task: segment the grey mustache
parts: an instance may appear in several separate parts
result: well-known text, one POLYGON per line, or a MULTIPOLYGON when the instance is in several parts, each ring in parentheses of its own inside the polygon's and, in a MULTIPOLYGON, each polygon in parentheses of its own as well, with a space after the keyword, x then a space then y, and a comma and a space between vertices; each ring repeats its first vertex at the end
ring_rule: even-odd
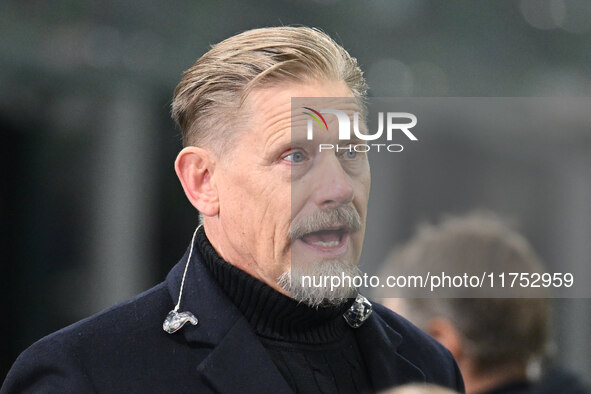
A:
POLYGON ((301 219, 292 222, 290 227, 289 236, 290 240, 294 241, 302 237, 306 234, 340 226, 342 226, 350 232, 355 232, 361 230, 361 219, 359 214, 354 207, 347 205, 318 211, 301 219))

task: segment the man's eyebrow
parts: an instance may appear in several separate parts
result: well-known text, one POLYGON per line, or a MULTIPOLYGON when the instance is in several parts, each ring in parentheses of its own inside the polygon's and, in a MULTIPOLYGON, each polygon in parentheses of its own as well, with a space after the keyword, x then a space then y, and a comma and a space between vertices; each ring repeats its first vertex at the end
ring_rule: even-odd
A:
POLYGON ((347 144, 365 144, 366 142, 354 134, 352 134, 350 139, 346 140, 343 140, 339 141, 340 143, 347 144))
POLYGON ((300 147, 300 148, 309 146, 313 142, 308 140, 302 136, 293 136, 288 134, 286 135, 278 136, 276 137, 266 145, 266 154, 273 155, 273 156, 280 153, 293 147, 300 147))
POLYGON ((314 141, 308 140, 309 139, 302 137, 304 136, 293 136, 288 140, 289 145, 294 146, 301 146, 299 147, 305 146, 314 145, 314 141))

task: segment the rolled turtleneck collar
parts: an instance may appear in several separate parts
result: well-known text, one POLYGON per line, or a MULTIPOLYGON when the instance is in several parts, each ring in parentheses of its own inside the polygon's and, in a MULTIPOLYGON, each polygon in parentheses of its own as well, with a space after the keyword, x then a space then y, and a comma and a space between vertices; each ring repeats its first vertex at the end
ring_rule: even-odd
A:
POLYGON ((243 314, 258 335, 273 339, 290 342, 315 344, 330 342, 340 339, 349 328, 342 315, 353 303, 353 299, 339 306, 313 308, 298 302, 274 289, 224 260, 219 256, 209 241, 202 226, 197 233, 196 242, 204 263, 226 294, 243 314))

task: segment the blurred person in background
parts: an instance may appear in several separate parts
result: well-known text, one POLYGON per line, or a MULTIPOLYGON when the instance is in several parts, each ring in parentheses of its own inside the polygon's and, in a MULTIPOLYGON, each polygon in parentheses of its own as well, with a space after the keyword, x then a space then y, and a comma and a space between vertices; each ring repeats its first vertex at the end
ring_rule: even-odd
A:
MULTIPOLYGON (((327 35, 315 29, 303 27, 280 27, 250 30, 216 44, 185 73, 175 92, 171 111, 182 132, 184 146, 174 165, 186 196, 203 218, 184 257, 172 270, 165 281, 137 297, 52 334, 31 346, 16 360, 0 393, 165 392, 219 392, 328 393, 369 392, 411 382, 431 382, 463 391, 462 378, 449 350, 380 304, 373 305, 352 287, 343 286, 336 289, 304 287, 292 263, 296 256, 313 275, 356 274, 363 241, 370 181, 367 155, 317 151, 302 137, 291 138, 291 97, 347 97, 361 102, 365 97, 366 83, 355 59, 327 35)), ((318 137, 339 145, 337 127, 318 137)))
POLYGON ((457 394, 457 392, 451 390, 440 386, 429 384, 421 384, 413 383, 401 386, 379 393, 382 394, 457 394))
MULTIPOLYGON (((486 294, 474 292, 473 297, 459 298, 383 298, 383 304, 404 316, 436 339, 452 352, 462 370, 467 394, 535 393, 587 393, 587 390, 575 376, 562 370, 545 371, 540 379, 541 362, 548 347, 549 298, 524 298, 514 293, 506 296, 513 298, 481 298, 486 294)), ((543 267, 525 238, 510 228, 498 217, 490 213, 476 212, 462 217, 448 217, 439 224, 422 226, 414 237, 401 247, 394 250, 386 261, 381 275, 411 275, 417 272, 516 272, 543 272, 543 267)), ((500 297, 504 294, 490 293, 500 297)), ((537 293, 538 297, 547 293, 537 293)))

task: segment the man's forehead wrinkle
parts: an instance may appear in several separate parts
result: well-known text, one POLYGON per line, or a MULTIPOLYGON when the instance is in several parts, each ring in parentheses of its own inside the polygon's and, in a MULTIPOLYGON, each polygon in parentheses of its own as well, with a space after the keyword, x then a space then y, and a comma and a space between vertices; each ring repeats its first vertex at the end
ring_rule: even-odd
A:
MULTIPOLYGON (((269 134, 264 142, 263 149, 266 152, 273 149, 277 145, 286 144, 290 141, 289 136, 291 134, 286 131, 282 132, 277 131, 269 134)), ((283 128, 280 129, 283 130, 283 128)))
POLYGON ((278 132, 284 129, 289 129, 290 125, 290 99, 287 95, 281 94, 272 95, 273 89, 260 89, 250 95, 250 105, 253 111, 255 120, 252 124, 253 127, 261 127, 264 140, 262 144, 265 151, 272 143, 284 133, 278 132))
POLYGON ((279 109, 277 111, 267 112, 265 122, 264 120, 263 126, 266 130, 270 129, 274 129, 273 131, 283 128, 286 124, 288 128, 291 121, 291 114, 289 108, 279 109))
POLYGON ((295 131, 305 131, 307 127, 307 125, 308 119, 312 119, 307 115, 302 112, 304 111, 295 112, 296 111, 298 110, 294 109, 292 115, 291 119, 291 123, 292 133, 295 131))
MULTIPOLYGON (((258 89, 251 92, 247 100, 252 116, 251 129, 258 128, 263 140, 259 142, 264 152, 273 151, 274 146, 283 143, 281 138, 289 138, 294 131, 306 131, 308 117, 303 113, 308 111, 303 107, 309 107, 321 111, 328 108, 338 109, 347 113, 351 118, 358 106, 347 86, 337 87, 339 96, 330 96, 331 88, 326 88, 326 96, 305 96, 316 88, 309 88, 314 85, 289 84, 284 85, 258 89), (297 93, 305 93, 300 95, 297 93)), ((328 114, 325 117, 330 129, 338 130, 338 124, 336 116, 328 114)))
POLYGON ((272 147, 276 144, 278 140, 284 139, 289 136, 289 133, 291 125, 291 118, 289 113, 277 113, 270 118, 265 121, 262 126, 265 130, 264 150, 270 149, 272 147))

